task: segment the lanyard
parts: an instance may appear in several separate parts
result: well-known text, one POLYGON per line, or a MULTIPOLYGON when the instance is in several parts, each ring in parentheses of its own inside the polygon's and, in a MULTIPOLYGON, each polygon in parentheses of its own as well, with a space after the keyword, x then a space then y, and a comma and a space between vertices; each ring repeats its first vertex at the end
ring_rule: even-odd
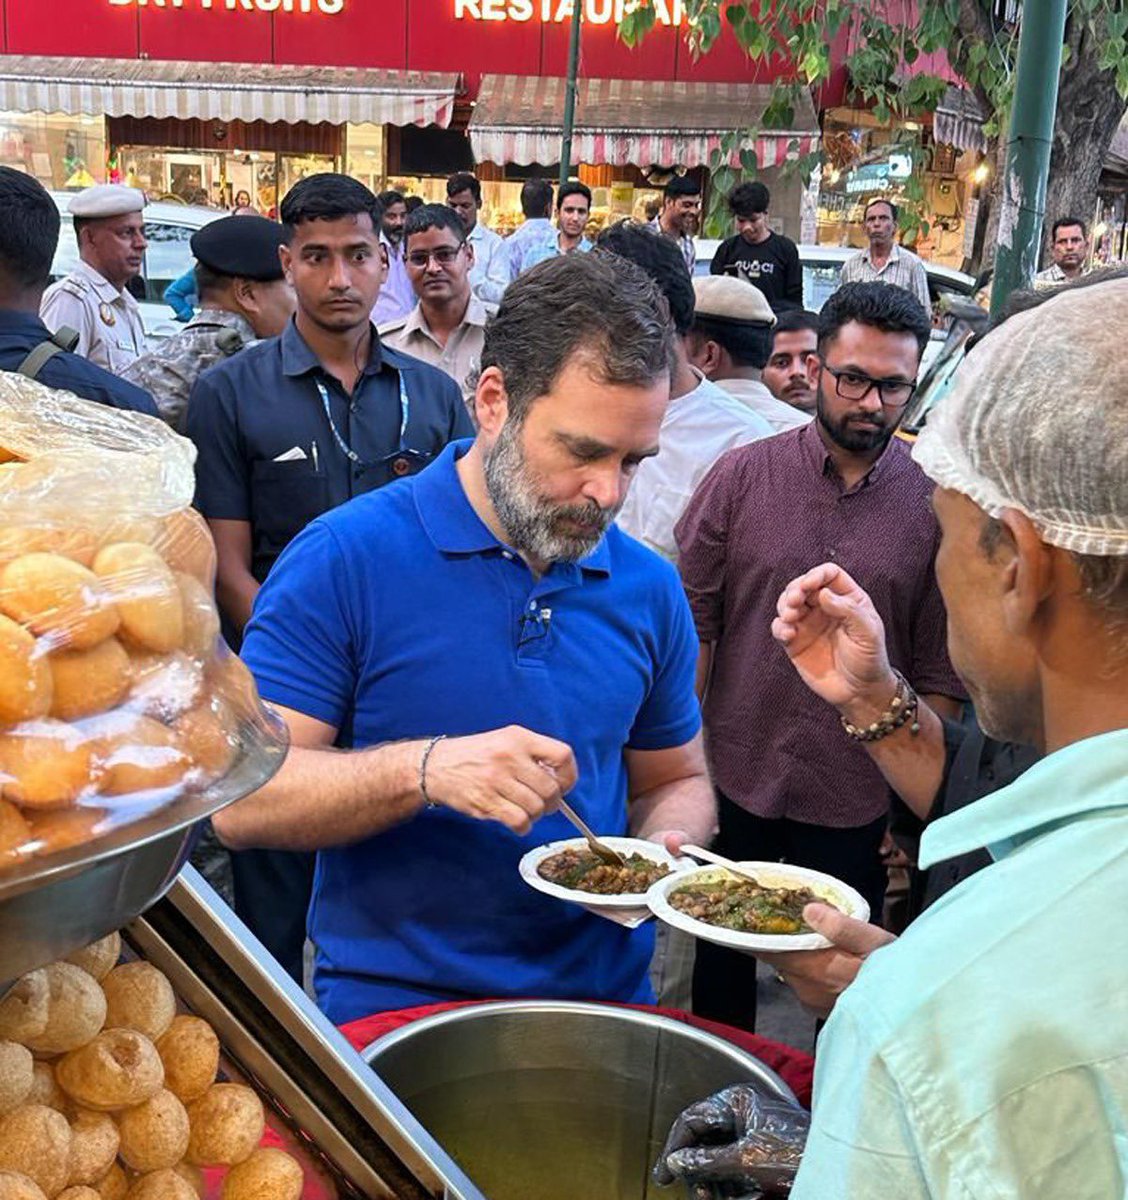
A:
MULTIPOLYGON (((328 390, 321 379, 315 379, 315 385, 321 398, 325 414, 332 434, 339 448, 349 461, 358 466, 367 467, 374 465, 360 458, 344 439, 340 433, 332 417, 328 390)), ((410 404, 402 372, 398 372, 401 419, 399 435, 399 448, 390 457, 406 455, 415 456, 415 452, 409 450, 405 443, 410 413, 410 404)))

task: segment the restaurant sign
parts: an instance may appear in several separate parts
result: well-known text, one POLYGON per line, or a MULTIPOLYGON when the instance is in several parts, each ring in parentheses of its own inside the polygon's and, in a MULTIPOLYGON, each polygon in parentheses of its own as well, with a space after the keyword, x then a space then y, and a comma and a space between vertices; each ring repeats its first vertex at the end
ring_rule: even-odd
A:
POLYGON ((337 15, 344 10, 345 0, 109 0, 110 5, 160 9, 193 9, 275 13, 318 13, 324 15, 337 15))
MULTIPOLYGON (((545 24, 556 24, 570 21, 573 14, 573 0, 453 0, 455 19, 485 22, 523 22, 538 21, 545 24)), ((639 6, 639 0, 583 0, 583 19, 593 25, 620 24, 626 15, 639 6)), ((684 0, 651 0, 657 26, 680 26, 685 20, 684 0)))

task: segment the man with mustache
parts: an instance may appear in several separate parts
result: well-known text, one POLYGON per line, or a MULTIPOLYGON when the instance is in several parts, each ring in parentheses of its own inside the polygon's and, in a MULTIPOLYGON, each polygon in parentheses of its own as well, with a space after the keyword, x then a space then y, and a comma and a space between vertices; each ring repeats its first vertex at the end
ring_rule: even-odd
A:
MULTIPOLYGON (((911 459, 908 446, 892 436, 913 393, 921 355, 929 337, 929 319, 911 293, 879 283, 846 284, 830 298, 820 314, 818 352, 807 362, 811 386, 816 390, 816 421, 726 453, 698 489, 676 530, 681 570, 702 644, 698 673, 713 776, 719 794, 720 852, 737 859, 783 860, 829 872, 851 884, 868 899, 873 919, 880 922, 887 878, 879 850, 887 829, 890 793, 861 743, 850 740, 833 712, 816 709, 771 634, 776 597, 813 558, 838 564, 867 590, 886 626, 890 660, 935 711, 955 716, 964 693, 946 655, 944 611, 932 566, 940 534, 929 503, 931 484, 911 459)), ((755 960, 701 942, 695 967, 694 1010, 705 1016, 747 1026, 755 1010, 755 960)))
POLYGON ((575 834, 555 808, 564 794, 598 834, 631 833, 669 845, 709 836, 715 819, 693 686, 697 639, 676 571, 611 524, 639 463, 658 452, 658 432, 670 394, 672 339, 665 302, 646 273, 610 254, 554 257, 512 283, 486 333, 475 399, 479 435, 451 446, 421 475, 352 502, 313 522, 287 551, 261 591, 242 651, 264 695, 289 725, 293 748, 275 780, 216 817, 216 830, 227 844, 319 851, 309 935, 318 947, 313 976, 320 1006, 335 1021, 436 1001, 491 996, 648 1000, 652 929, 632 930, 536 893, 521 880, 517 863, 530 848, 575 834))
MULTIPOLYGON (((229 640, 237 644, 261 585, 288 544, 315 518, 352 498, 418 471, 453 439, 473 433, 457 384, 436 368, 381 344, 369 316, 384 275, 378 199, 358 181, 334 173, 303 178, 283 199, 280 214, 286 241, 278 251, 284 276, 294 289, 298 309, 280 336, 259 342, 200 375, 189 397, 187 430, 198 450, 196 505, 209 523, 217 549, 216 591, 229 640)), ((281 963, 300 981, 312 859, 256 853, 234 856, 236 909, 281 963)))

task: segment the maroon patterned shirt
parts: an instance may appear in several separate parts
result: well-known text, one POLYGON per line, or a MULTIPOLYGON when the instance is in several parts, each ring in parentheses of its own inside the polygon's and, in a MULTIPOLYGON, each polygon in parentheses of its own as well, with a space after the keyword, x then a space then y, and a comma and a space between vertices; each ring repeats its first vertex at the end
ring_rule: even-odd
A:
POLYGON ((780 593, 791 580, 825 560, 840 564, 870 595, 885 625, 889 659, 919 691, 963 698, 965 693, 946 655, 946 617, 932 567, 940 535, 930 503, 932 484, 911 459, 908 445, 895 437, 864 479, 847 492, 813 423, 724 453, 700 485, 676 529, 681 571, 701 642, 715 642, 713 674, 703 711, 713 780, 722 793, 752 814, 838 828, 857 827, 878 819, 888 808, 888 788, 862 746, 848 739, 832 706, 810 693, 769 631, 780 593))

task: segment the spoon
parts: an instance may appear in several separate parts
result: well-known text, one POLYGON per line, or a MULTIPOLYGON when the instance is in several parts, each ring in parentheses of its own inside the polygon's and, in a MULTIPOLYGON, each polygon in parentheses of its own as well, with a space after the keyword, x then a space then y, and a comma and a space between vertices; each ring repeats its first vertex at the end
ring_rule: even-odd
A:
POLYGON ((625 859, 617 851, 601 842, 573 808, 562 798, 558 801, 560 810, 564 815, 586 839, 591 850, 600 860, 610 865, 625 866, 625 859))
POLYGON ((754 870, 743 866, 736 862, 709 850, 692 844, 685 844, 680 849, 680 853, 708 863, 723 867, 739 877, 759 883, 754 870))

